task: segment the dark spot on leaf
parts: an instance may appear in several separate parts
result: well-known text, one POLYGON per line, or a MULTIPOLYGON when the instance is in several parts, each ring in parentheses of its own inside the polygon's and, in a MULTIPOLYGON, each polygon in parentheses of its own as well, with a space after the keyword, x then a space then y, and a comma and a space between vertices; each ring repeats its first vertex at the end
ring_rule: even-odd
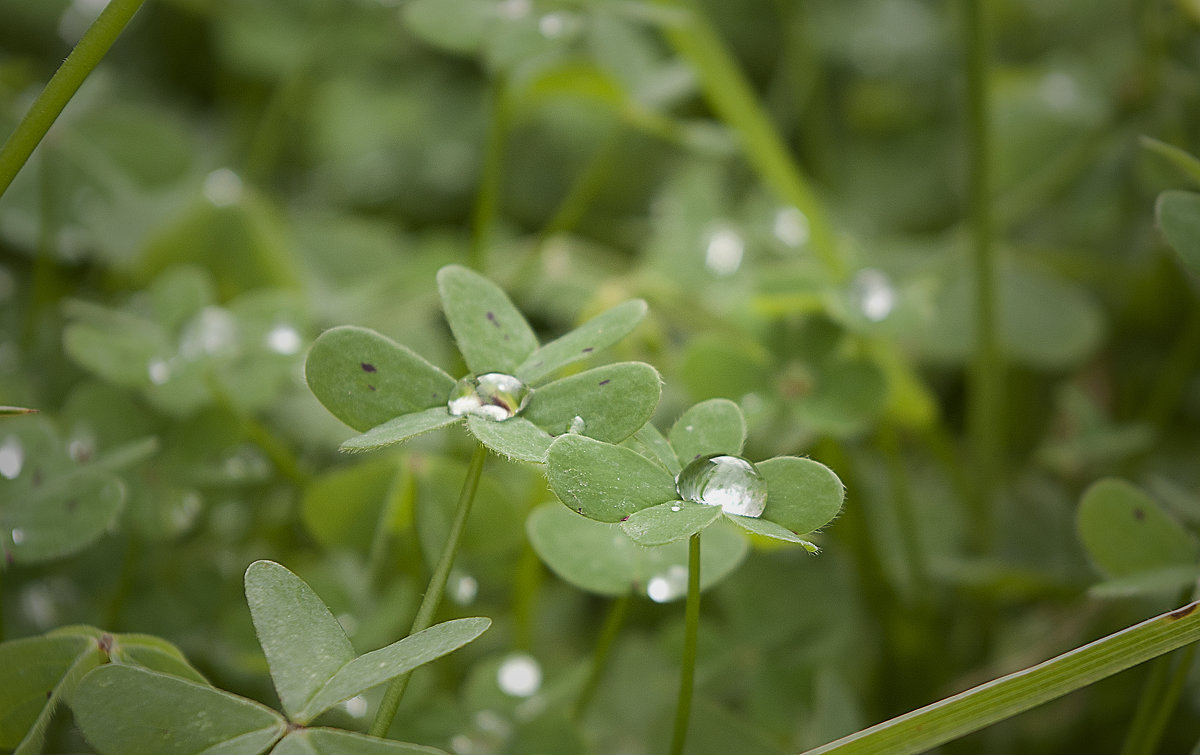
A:
POLYGON ((50 700, 52 696, 53 692, 52 688, 51 690, 47 690, 45 693, 45 698, 46 700, 50 700))
POLYGON ((499 323, 493 312, 489 311, 486 315, 487 319, 494 325, 497 327, 501 327, 499 323))
POLYGON ((370 391, 376 391, 376 387, 374 385, 368 384, 367 386, 370 391))
POLYGON ((1139 507, 1134 509, 1133 514, 1134 518, 1139 522, 1145 520, 1145 513, 1143 509, 1139 507))
POLYGON ((582 353, 590 353, 594 351, 594 347, 586 347, 582 349, 582 353))
POLYGON ((606 379, 602 381, 597 385, 603 386, 611 382, 610 379, 606 379))
POLYGON ((582 515, 584 513, 582 507, 577 507, 577 509, 578 513, 582 515))
POLYGON ((1200 604, 1200 602, 1193 602, 1167 614, 1167 620, 1176 620, 1184 618, 1194 612, 1200 604))
POLYGON ((372 363, 363 362, 359 364, 364 372, 373 373, 377 371, 377 369, 372 363))
POLYGON ((630 517, 631 516, 627 515, 621 518, 623 519, 619 520, 623 522, 625 521, 628 521, 630 517))

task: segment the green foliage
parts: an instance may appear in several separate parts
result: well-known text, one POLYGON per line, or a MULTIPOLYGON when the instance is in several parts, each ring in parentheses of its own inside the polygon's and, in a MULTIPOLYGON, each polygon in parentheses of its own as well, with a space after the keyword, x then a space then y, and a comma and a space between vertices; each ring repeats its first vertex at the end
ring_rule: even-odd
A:
POLYGON ((1098 685, 1096 678, 1190 641, 1193 614, 1183 609, 1200 575, 1200 361, 1200 225, 1196 4, 1126 4, 1101 12, 1081 0, 960 7, 905 1, 718 4, 707 0, 478 0, 112 1, 94 26, 95 2, 8 3, 0 30, 0 560, 0 751, 578 752, 796 753, 865 729, 837 750, 907 751, 966 736, 947 750, 1046 753, 1104 750, 1187 752, 1195 747, 1197 683, 1190 648, 1098 685), (968 680, 1024 665, 1031 669, 935 703, 968 680), (1086 686, 1087 703, 1047 701, 1086 686))

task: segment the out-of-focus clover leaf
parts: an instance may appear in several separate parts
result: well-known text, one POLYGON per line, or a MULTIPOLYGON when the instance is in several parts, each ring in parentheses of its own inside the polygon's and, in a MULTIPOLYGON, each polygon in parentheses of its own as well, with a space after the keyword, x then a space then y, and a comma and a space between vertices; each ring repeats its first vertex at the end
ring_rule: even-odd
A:
POLYGON ((242 410, 254 410, 273 400, 293 378, 306 337, 306 316, 296 295, 284 291, 264 289, 243 294, 223 305, 218 304, 211 276, 199 267, 183 266, 173 268, 153 282, 144 298, 118 310, 80 301, 65 304, 69 323, 63 333, 64 350, 77 362, 110 383, 140 389, 157 408, 169 414, 185 416, 208 404, 227 401, 242 410))
POLYGON ((154 453, 158 443, 151 437, 120 446, 94 459, 77 461, 68 456, 68 447, 49 420, 39 416, 6 424, 0 438, 0 474, 7 480, 0 488, 0 552, 4 553, 1 568, 13 564, 32 564, 63 557, 85 548, 104 535, 121 511, 126 501, 126 487, 115 472, 133 465, 154 453))
POLYGON ((532 328, 501 289, 479 274, 454 265, 439 270, 438 281, 445 314, 471 374, 458 381, 414 352, 372 330, 347 326, 328 330, 316 339, 306 361, 306 375, 311 390, 330 412, 355 429, 367 432, 343 443, 343 451, 370 450, 401 442, 419 434, 465 421, 469 431, 490 449, 509 458, 541 463, 555 435, 573 432, 619 443, 646 423, 657 404, 661 388, 658 372, 643 363, 621 363, 595 368, 557 380, 547 380, 556 372, 622 339, 645 316, 646 304, 636 299, 612 308, 552 342, 540 346, 532 328))
POLYGON ((1195 273, 1200 273, 1200 194, 1194 192, 1178 191, 1167 191, 1160 194, 1156 203, 1156 215, 1159 225, 1170 244, 1178 254, 1188 269, 1195 273))
POLYGON ((1154 500, 1138 487, 1124 480, 1109 478, 1096 482, 1085 491, 1077 512, 1077 525, 1080 537, 1093 563, 1110 580, 1097 586, 1097 590, 1111 594, 1177 591, 1194 582, 1200 570, 1200 543, 1154 500))
POLYGON ((799 544, 814 552, 817 546, 799 537, 829 523, 841 509, 845 489, 831 469, 810 459, 786 456, 773 458, 756 465, 740 457, 746 429, 739 407, 726 399, 715 399, 695 405, 677 420, 668 435, 677 462, 683 468, 678 472, 627 447, 616 446, 582 436, 566 435, 554 440, 547 458, 547 478, 554 493, 571 509, 600 522, 620 522, 624 532, 641 545, 659 545, 685 539, 723 518, 755 534, 799 544))

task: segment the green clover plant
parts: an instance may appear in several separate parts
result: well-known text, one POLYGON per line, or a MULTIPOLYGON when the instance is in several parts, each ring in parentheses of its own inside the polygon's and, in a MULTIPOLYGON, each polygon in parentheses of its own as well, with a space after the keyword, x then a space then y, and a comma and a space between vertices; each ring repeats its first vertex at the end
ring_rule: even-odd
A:
MULTIPOLYGON (((110 651, 108 664, 97 666, 65 691, 84 736, 102 753, 159 752, 203 752, 343 753, 369 755, 389 753, 442 753, 440 749, 372 737, 348 731, 310 725, 319 715, 369 689, 460 648, 482 634, 492 622, 486 618, 464 618, 442 623, 374 651, 358 656, 335 616, 304 581, 276 562, 255 561, 245 573, 245 590, 253 622, 283 709, 283 714, 253 701, 210 686, 165 643, 161 649, 140 639, 141 654, 128 659, 110 651)), ((92 667, 104 661, 91 654, 79 656, 92 667)), ((32 700, 21 700, 30 713, 34 711, 32 700)), ((72 674, 67 671, 60 686, 67 684, 72 674)))
MULTIPOLYGON (((542 463, 556 435, 584 434, 601 442, 621 442, 642 427, 653 413, 662 390, 657 370, 643 363, 621 363, 594 368, 559 379, 550 379, 555 373, 622 339, 641 321, 647 306, 637 299, 617 306, 544 346, 505 292, 486 278, 461 266, 449 265, 438 271, 437 280, 445 315, 469 373, 458 381, 409 349, 372 330, 355 327, 336 327, 317 337, 306 360, 306 378, 313 393, 333 415, 363 433, 341 444, 344 451, 372 450, 399 443, 422 433, 461 423, 479 441, 467 472, 449 533, 411 628, 413 634, 429 627, 440 602, 479 482, 487 449, 519 461, 542 463)), ((371 734, 385 734, 408 684, 408 674, 395 678, 371 727, 371 734)))
POLYGON ((753 534, 799 544, 814 553, 818 547, 799 535, 813 531, 835 519, 843 504, 844 486, 831 469, 810 459, 782 455, 756 465, 740 456, 746 437, 746 425, 740 407, 725 399, 714 399, 691 406, 676 422, 665 437, 649 424, 636 434, 628 445, 619 446, 578 435, 563 435, 554 441, 547 456, 547 477, 552 491, 569 507, 589 519, 620 524, 623 532, 640 545, 657 546, 688 539, 687 591, 683 661, 671 752, 680 755, 686 740, 695 669, 701 575, 701 532, 723 519, 753 534))
POLYGON ((479 274, 453 264, 438 271, 438 284, 445 314, 470 374, 458 381, 412 351, 372 330, 348 326, 333 328, 317 337, 306 361, 306 375, 311 390, 333 415, 363 433, 341 444, 344 451, 362 451, 381 448, 442 427, 465 423, 469 432, 492 451, 512 459, 541 463, 555 436, 574 431, 607 442, 621 442, 643 426, 656 407, 662 385, 657 371, 643 363, 618 363, 551 380, 557 371, 619 341, 639 323, 647 310, 644 301, 632 300, 613 308, 555 340, 541 346, 530 325, 501 289, 479 274))

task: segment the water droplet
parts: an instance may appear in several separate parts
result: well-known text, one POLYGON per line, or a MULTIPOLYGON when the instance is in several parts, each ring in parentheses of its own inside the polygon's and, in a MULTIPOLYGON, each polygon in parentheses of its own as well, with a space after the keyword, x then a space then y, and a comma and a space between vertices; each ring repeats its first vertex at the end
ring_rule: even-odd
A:
POLYGON ((575 434, 580 434, 584 432, 585 426, 585 422, 581 416, 577 415, 572 420, 569 427, 568 432, 575 434))
POLYGON ((685 594, 687 589, 688 571, 685 566, 676 564, 669 567, 665 573, 653 576, 647 583, 646 593, 651 600, 658 603, 665 603, 678 598, 685 594))
POLYGON ((724 276, 731 275, 739 269, 744 255, 744 241, 735 229, 727 225, 717 225, 709 232, 705 255, 705 263, 709 270, 718 276, 724 276))
POLYGON ((673 512, 677 512, 681 510, 682 510, 682 506, 676 504, 671 506, 671 511, 673 512))
POLYGON ((873 268, 867 268, 859 271, 854 277, 850 286, 851 296, 855 304, 865 317, 872 322, 880 322, 889 316, 897 304, 897 293, 889 277, 883 271, 873 268))
POLYGON ((0 447, 0 475, 7 479, 16 479, 19 475, 23 466, 24 458, 24 449, 19 439, 14 436, 8 436, 0 447))
POLYGON ((66 450, 70 459, 78 463, 86 462, 95 455, 97 444, 95 434, 85 426, 77 426, 72 433, 67 443, 66 450))
POLYGON ((361 718, 365 717, 368 711, 368 704, 366 698, 360 694, 346 700, 343 705, 348 714, 355 718, 361 718))
POLYGON ((453 572, 450 581, 450 591, 451 599, 460 606, 470 605, 477 597, 479 585, 477 580, 469 574, 458 572, 453 572))
POLYGON ((232 313, 221 307, 209 306, 204 308, 185 325, 180 337, 180 354, 186 359, 193 360, 205 356, 212 356, 230 352, 236 348, 237 336, 237 322, 232 313))
POLYGON ((778 210, 775 215, 772 229, 775 236, 786 245, 792 247, 801 247, 810 240, 810 225, 807 217, 798 209, 794 207, 783 207, 778 210))
POLYGON ((151 382, 156 385, 161 385, 166 383, 171 377, 171 369, 169 365, 166 361, 159 359, 154 359, 149 362, 147 369, 148 376, 151 382))
POLYGON ((532 10, 532 4, 531 0, 503 0, 497 7, 497 14, 502 18, 510 20, 514 20, 522 18, 530 14, 532 10))
POLYGON ((1062 112, 1070 111, 1079 108, 1084 100, 1081 89, 1075 78, 1069 73, 1059 70, 1048 72, 1043 76, 1038 86, 1038 94, 1043 101, 1053 109, 1062 112))
POLYGON ((707 505, 720 506, 726 513, 751 517, 759 517, 765 508, 768 493, 766 481, 752 463, 739 457, 726 455, 712 455, 697 459, 689 464, 681 471, 676 480, 677 491, 681 499, 707 505))
POLYGON ((266 335, 265 339, 267 348, 276 353, 284 355, 291 355, 296 353, 300 350, 302 343, 301 335, 296 328, 288 324, 280 324, 273 327, 266 335))
POLYGON ((529 697, 539 690, 542 680, 542 673, 539 663, 532 657, 523 653, 516 653, 511 655, 502 662, 497 672, 497 686, 506 694, 517 697, 529 697))
POLYGON ((11 539, 14 545, 21 545, 25 539, 25 534, 22 528, 15 528, 10 532, 11 539))
POLYGON ((540 17, 538 25, 539 31, 546 39, 557 39, 562 38, 574 32, 579 25, 577 20, 572 14, 565 12, 553 12, 540 17))
POLYGON ((468 376, 459 380, 451 394, 447 409, 454 416, 474 415, 495 421, 500 421, 511 418, 527 405, 532 390, 516 377, 501 373, 488 373, 476 376, 468 376))
POLYGON ((206 176, 202 191, 205 198, 216 207, 226 207, 236 204, 241 200, 243 193, 243 183, 240 177, 233 171, 227 168, 221 168, 210 173, 206 176))

